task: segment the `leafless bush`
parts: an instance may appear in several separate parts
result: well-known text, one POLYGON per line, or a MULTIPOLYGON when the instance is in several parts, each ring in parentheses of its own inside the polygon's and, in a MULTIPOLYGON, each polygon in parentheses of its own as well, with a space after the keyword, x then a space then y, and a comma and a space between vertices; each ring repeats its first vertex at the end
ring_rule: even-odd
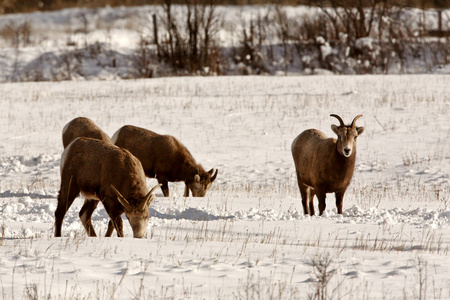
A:
POLYGON ((296 36, 299 36, 299 23, 294 19, 289 19, 284 8, 279 5, 276 5, 275 8, 274 25, 276 28, 277 35, 281 43, 283 51, 283 60, 285 72, 287 72, 289 66, 292 62, 293 58, 292 56, 292 52, 290 51, 289 42, 296 39, 296 36))
POLYGON ((151 43, 150 38, 141 33, 140 35, 139 42, 138 46, 134 53, 133 60, 133 66, 136 73, 136 77, 141 78, 152 78, 154 75, 155 63, 157 60, 157 55, 155 54, 155 50, 150 48, 151 43))
POLYGON ((215 35, 220 28, 222 23, 222 19, 216 12, 214 1, 210 0, 185 0, 185 5, 186 13, 184 18, 175 17, 173 10, 173 0, 164 0, 163 9, 165 14, 159 18, 163 26, 166 33, 161 42, 158 42, 158 52, 162 60, 168 62, 175 72, 183 71, 189 74, 195 74, 214 73, 218 68, 219 61, 217 57, 219 55, 215 35))
POLYGON ((306 41, 313 41, 319 36, 321 36, 328 40, 330 36, 329 23, 326 16, 322 12, 317 14, 303 14, 299 19, 303 20, 299 24, 298 35, 295 37, 299 40, 306 41))
POLYGON ((5 40, 9 40, 12 47, 17 48, 29 46, 31 44, 32 28, 31 23, 27 20, 20 23, 16 23, 12 21, 10 22, 4 27, 0 31, 0 36, 4 38, 5 40))
POLYGON ((313 269, 314 276, 313 280, 314 286, 313 285, 314 290, 313 294, 309 294, 309 299, 314 300, 323 300, 330 299, 328 292, 328 285, 330 281, 335 274, 335 270, 330 270, 331 265, 333 260, 328 253, 326 254, 317 254, 311 261, 313 269))
POLYGON ((60 57, 60 61, 59 65, 61 66, 59 70, 54 73, 55 80, 72 80, 75 74, 79 74, 77 75, 82 75, 81 69, 82 53, 76 49, 72 51, 64 51, 60 57))
POLYGON ((25 299, 34 300, 40 299, 39 298, 38 292, 37 288, 37 285, 35 284, 30 284, 25 287, 25 295, 26 295, 25 299))
POLYGON ((19 57, 21 53, 21 47, 25 47, 30 45, 31 43, 32 28, 31 24, 27 19, 22 23, 16 23, 12 21, 0 30, 0 36, 4 37, 5 39, 10 41, 10 43, 14 50, 13 53, 13 61, 11 74, 9 76, 9 80, 14 81, 18 80, 19 75, 20 71, 20 66, 19 57))
POLYGON ((385 0, 366 0, 368 1, 358 0, 349 1, 341 0, 329 0, 327 1, 318 1, 318 5, 329 19, 334 29, 334 39, 339 39, 339 32, 344 32, 348 37, 348 41, 354 44, 355 41, 360 38, 369 36, 375 24, 376 17, 379 17, 379 7, 385 0), (331 9, 327 6, 330 5, 331 9))
POLYGON ((427 261, 420 257, 418 257, 416 263, 417 273, 418 286, 419 290, 418 291, 418 295, 417 299, 422 300, 426 299, 427 291, 428 278, 427 265, 427 261))
POLYGON ((270 44, 273 42, 269 41, 270 31, 274 20, 269 11, 264 14, 259 12, 255 19, 250 19, 249 21, 241 20, 241 24, 242 30, 240 34, 239 46, 234 50, 232 55, 234 60, 234 64, 238 65, 239 72, 244 75, 266 73, 270 73, 270 69, 268 66, 268 61, 273 61, 275 57, 273 49, 275 46, 270 44))
POLYGON ((81 27, 76 30, 75 32, 78 33, 82 33, 84 36, 84 45, 86 48, 88 44, 87 39, 87 37, 90 31, 89 28, 89 24, 90 22, 86 12, 80 11, 82 12, 78 13, 76 19, 81 23, 81 27))
POLYGON ((412 27, 405 24, 408 20, 401 19, 403 8, 393 1, 381 0, 369 0, 365 1, 361 0, 346 1, 340 0, 331 0, 329 1, 320 1, 319 6, 328 19, 331 27, 334 32, 332 36, 328 36, 328 40, 340 40, 347 48, 348 56, 353 57, 357 62, 355 71, 360 74, 376 72, 375 68, 380 67, 383 73, 387 73, 394 54, 396 55, 401 65, 402 71, 405 64, 407 45, 408 40, 413 34, 410 29, 412 27), (373 38, 378 35, 378 43, 377 47, 362 47, 360 41, 364 38, 373 38), (345 36, 345 41, 342 40, 343 32, 345 36))
POLYGON ((262 275, 258 272, 257 276, 252 272, 248 271, 246 279, 239 280, 236 294, 233 292, 233 298, 240 299, 300 299, 300 291, 298 287, 290 287, 286 281, 280 280, 275 280, 272 273, 267 277, 262 275))
POLYGON ((243 28, 241 36, 240 45, 240 49, 238 54, 234 55, 235 61, 239 65, 240 71, 243 75, 248 75, 252 73, 252 69, 256 70, 256 73, 260 73, 259 64, 261 56, 258 52, 258 45, 256 41, 255 32, 255 27, 252 19, 247 26, 244 22, 242 28, 243 28))

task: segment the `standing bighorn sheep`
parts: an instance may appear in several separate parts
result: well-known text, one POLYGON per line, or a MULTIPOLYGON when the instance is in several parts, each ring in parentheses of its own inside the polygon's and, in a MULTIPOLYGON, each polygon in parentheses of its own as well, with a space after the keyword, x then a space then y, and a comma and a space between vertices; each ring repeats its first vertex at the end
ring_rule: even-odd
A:
POLYGON ((119 237, 123 237, 122 213, 124 212, 130 223, 135 238, 143 238, 149 218, 149 206, 154 198, 153 192, 157 186, 148 192, 145 175, 139 160, 126 150, 120 148, 110 143, 94 139, 81 137, 74 140, 64 151, 61 158, 61 185, 58 196, 58 202, 55 214, 55 237, 61 236, 61 229, 64 216, 76 197, 81 193, 85 197, 85 201, 79 213, 80 218, 88 236, 96 236, 91 220, 91 215, 101 200, 111 220, 106 234, 109 238, 115 228, 119 237))
POLYGON ((112 143, 110 137, 105 133, 91 120, 87 118, 81 117, 77 117, 65 125, 62 136, 64 149, 74 140, 79 137, 87 137, 101 140, 112 143))
POLYGON ((213 182, 216 178, 218 171, 213 169, 206 172, 202 166, 198 164, 184 145, 172 136, 166 135, 161 135, 145 129, 129 125, 121 127, 113 136, 112 140, 114 144, 128 150, 140 160, 143 166, 146 176, 151 178, 155 177, 161 185, 164 196, 169 196, 169 191, 168 182, 185 181, 185 189, 184 196, 189 197, 189 189, 194 197, 203 197, 213 182))
POLYGON ((343 196, 353 176, 356 154, 356 138, 364 132, 365 127, 356 127, 355 123, 362 115, 356 116, 350 126, 346 126, 342 120, 338 115, 332 114, 330 116, 337 118, 341 126, 331 125, 332 131, 338 136, 337 140, 333 138, 329 138, 321 131, 314 129, 310 129, 303 132, 295 138, 292 144, 291 149, 295 165, 298 183, 302 199, 304 214, 314 215, 313 198, 316 194, 319 201, 319 211, 321 216, 324 211, 326 206, 326 193, 335 193, 337 212, 342 215, 343 196))

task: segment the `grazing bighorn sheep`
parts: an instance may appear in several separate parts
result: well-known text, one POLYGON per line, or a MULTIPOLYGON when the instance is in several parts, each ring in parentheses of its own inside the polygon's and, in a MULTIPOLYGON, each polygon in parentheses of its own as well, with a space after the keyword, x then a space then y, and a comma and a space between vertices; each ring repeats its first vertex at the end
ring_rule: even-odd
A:
POLYGON ((152 178, 156 177, 161 186, 164 196, 169 196, 169 191, 168 182, 185 181, 185 189, 184 196, 189 197, 189 189, 194 197, 203 197, 217 176, 218 170, 211 169, 207 173, 202 166, 197 163, 185 146, 174 137, 167 135, 161 135, 146 129, 128 125, 121 128, 113 135, 112 140, 115 145, 127 149, 140 160, 143 166, 146 176, 152 178))
POLYGON ((356 127, 355 123, 362 115, 356 116, 350 126, 346 126, 342 120, 338 115, 332 114, 330 116, 337 118, 341 126, 331 125, 331 129, 338 136, 337 140, 333 138, 329 138, 321 131, 314 129, 310 129, 303 132, 295 138, 292 144, 291 149, 295 165, 298 183, 302 199, 304 214, 314 215, 313 198, 316 194, 319 201, 319 211, 321 216, 324 211, 326 206, 326 193, 335 193, 337 212, 342 215, 343 196, 353 176, 356 154, 356 138, 364 132, 365 127, 356 127))
MULTIPOLYGON (((108 142, 112 144, 110 137, 105 133, 91 120, 87 118, 83 117, 77 117, 65 125, 63 129, 62 135, 63 145, 64 149, 74 140, 79 137, 83 137, 92 138, 108 142)), ((113 228, 112 220, 108 224, 109 228, 113 228)), ((88 205, 89 199, 85 199, 85 204, 88 205)))
POLYGON ((158 186, 148 192, 145 175, 139 160, 126 150, 104 141, 82 137, 74 140, 64 151, 61 158, 61 185, 58 196, 58 202, 55 214, 55 237, 61 236, 61 229, 64 216, 76 197, 81 193, 85 197, 85 201, 79 213, 80 218, 88 236, 96 236, 91 220, 91 215, 101 200, 111 220, 105 236, 109 237, 115 228, 118 237, 123 237, 123 228, 121 216, 124 211, 131 225, 134 238, 143 238, 149 218, 149 206, 154 198, 153 192, 158 186))
POLYGON ((83 117, 77 117, 65 125, 62 136, 64 149, 74 140, 79 137, 85 137, 97 139, 105 141, 112 143, 110 137, 105 133, 91 120, 87 118, 83 117))

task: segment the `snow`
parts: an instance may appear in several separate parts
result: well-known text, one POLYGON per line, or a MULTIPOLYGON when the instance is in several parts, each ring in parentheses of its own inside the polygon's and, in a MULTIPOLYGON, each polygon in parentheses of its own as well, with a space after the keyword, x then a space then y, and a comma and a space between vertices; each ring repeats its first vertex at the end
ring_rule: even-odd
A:
MULTIPOLYGON (((139 77, 140 43, 141 37, 151 42, 153 38, 152 15, 163 17, 164 13, 161 6, 149 6, 135 7, 109 7, 92 9, 82 8, 67 9, 53 12, 38 12, 27 14, 0 15, 0 81, 16 81, 107 80, 126 79, 139 77), (28 25, 30 34, 21 33, 20 26, 28 25)), ((221 58, 225 74, 233 75, 263 71, 272 74, 328 74, 385 73, 430 73, 449 74, 450 70, 444 49, 448 42, 444 39, 436 45, 416 47, 413 40, 409 45, 412 51, 405 51, 401 63, 395 50, 377 42, 378 35, 374 31, 373 36, 356 40, 355 50, 364 54, 364 58, 349 57, 350 47, 341 47, 334 41, 327 41, 322 35, 315 38, 320 47, 320 52, 323 61, 318 61, 319 52, 305 49, 298 53, 293 44, 284 50, 280 48, 281 41, 276 27, 264 23, 265 47, 257 47, 255 54, 265 70, 256 69, 252 71, 246 64, 250 61, 251 55, 247 54, 240 59, 239 45, 242 45, 242 32, 249 29, 251 19, 255 23, 258 18, 269 18, 266 22, 273 23, 274 5, 260 6, 216 6, 216 16, 224 23, 217 30, 217 45, 224 53, 234 48, 235 55, 225 55, 221 58), (386 60, 387 66, 383 67, 376 60, 386 60), (379 53, 385 51, 391 53, 390 57, 379 53), (281 53, 294 52, 288 57, 281 53)), ((400 15, 410 32, 418 33, 424 29, 437 29, 437 13, 433 10, 404 9, 400 15)), ((318 7, 296 6, 286 6, 284 12, 291 22, 303 22, 317 18, 321 11, 318 7)), ((154 77, 170 76, 173 72, 162 62, 147 58, 154 77)), ((185 7, 178 5, 173 5, 174 20, 182 20, 186 14, 185 7)), ((348 38, 344 33, 339 33, 340 44, 345 45, 348 38)), ((159 20, 160 40, 165 36, 163 22, 159 20)), ((203 70, 207 74, 215 72, 205 66, 203 70)), ((449 23, 444 21, 443 30, 449 30, 449 23)), ((422 38, 420 42, 433 41, 429 38, 422 38)), ((149 45, 148 51, 155 50, 155 45, 149 45)), ((443 15, 450 15, 450 10, 444 10, 443 15)))
MULTIPOLYGON (((20 83, 0 84, 0 205, 1 219, 0 260, 1 299, 36 298, 146 299, 150 298, 203 299, 257 298, 308 299, 314 296, 319 285, 317 267, 327 262, 327 297, 335 299, 426 299, 449 299, 450 183, 450 88, 448 75, 384 76, 190 77, 145 80, 20 83), (53 238, 54 213, 59 185, 59 164, 63 148, 61 134, 65 124, 77 116, 89 117, 110 135, 125 124, 131 124, 178 137, 205 169, 219 168, 218 177, 204 198, 183 198, 183 183, 170 183, 171 196, 165 199, 159 189, 151 206, 146 239, 133 239, 128 221, 124 219, 124 238, 105 238, 108 216, 100 204, 92 219, 99 238, 87 238, 78 216, 83 200, 78 198, 65 216, 61 238, 53 238), (345 196, 343 215, 336 214, 333 195, 328 194, 327 209, 322 216, 304 216, 290 152, 291 141, 304 129, 317 128, 332 136, 330 125, 336 122, 330 113, 337 113, 348 123, 358 114, 364 114, 357 124, 367 128, 357 141, 357 159, 354 177, 345 196)), ((156 184, 155 179, 148 179, 149 188, 156 184)))
MULTIPOLYGON (((32 80, 33 76, 61 80, 66 78, 64 60, 72 50, 83 49, 81 71, 70 75, 71 82, 0 83, 0 227, 0 299, 114 299, 237 299, 316 299, 322 287, 328 299, 450 299, 449 258, 450 230, 450 104, 449 65, 434 66, 429 72, 436 75, 370 76, 333 76, 330 70, 306 68, 303 73, 318 75, 313 77, 302 76, 246 77, 192 77, 121 81, 130 71, 130 60, 141 35, 151 34, 151 15, 161 13, 159 6, 74 9, 51 12, 0 16, 0 28, 30 22, 33 35, 29 44, 15 49, 7 39, 0 39, 0 79, 7 82, 18 65, 29 75, 21 80, 32 80), (78 116, 89 117, 110 135, 127 123, 178 137, 206 169, 218 168, 218 177, 204 198, 183 198, 184 184, 170 183, 171 196, 165 199, 159 189, 150 208, 150 218, 145 239, 133 239, 128 221, 124 218, 124 238, 104 238, 109 216, 100 204, 91 219, 99 237, 88 239, 78 216, 83 200, 78 198, 65 216, 61 238, 54 238, 54 214, 60 181, 59 167, 63 148, 61 134, 66 123, 78 116), (304 216, 290 150, 293 139, 305 129, 316 128, 333 137, 330 125, 336 122, 330 113, 337 113, 348 123, 358 114, 364 115, 357 123, 367 128, 358 141, 355 174, 345 196, 343 215, 336 214, 333 195, 328 194, 326 210, 322 216, 304 216), (321 286, 320 277, 325 273, 328 284, 321 286), (118 68, 111 67, 111 57, 115 57, 118 68), (83 18, 90 20, 84 29, 83 18)), ((267 14, 270 8, 262 6, 234 7, 219 6, 218 13, 226 19, 218 34, 220 44, 232 47, 239 44, 239 33, 248 20, 267 14)), ((285 10, 290 18, 317 13, 318 9, 299 6, 285 10)), ((323 57, 332 58, 339 53, 322 37, 317 37, 323 57)), ((423 14, 420 10, 409 9, 402 17, 410 21, 412 31, 423 14)), ((356 40, 358 50, 376 49, 372 37, 356 40)), ((436 28, 436 13, 428 10, 425 15, 426 28, 436 28)), ((301 59, 307 66, 315 58, 305 54, 301 59)), ((174 6, 175 14, 183 13, 182 7, 174 6)), ((157 181, 148 178, 148 186, 153 187, 157 181)), ((359 62, 367 67, 370 61, 359 62)), ((274 36, 268 42, 277 42, 274 36)))

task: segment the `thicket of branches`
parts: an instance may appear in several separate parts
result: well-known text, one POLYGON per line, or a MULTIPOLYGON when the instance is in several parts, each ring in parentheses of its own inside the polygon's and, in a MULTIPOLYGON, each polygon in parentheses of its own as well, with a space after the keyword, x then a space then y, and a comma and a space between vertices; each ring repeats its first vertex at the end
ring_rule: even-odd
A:
MULTIPOLYGON (((91 7, 118 6, 158 5, 164 4, 165 0, 42 0, 38 1, 34 0, 2 0, 0 3, 0 14, 5 13, 14 13, 40 11, 57 10, 76 7, 91 7)), ((315 5, 319 1, 309 0, 215 0, 214 5, 265 5, 269 4, 288 5, 315 5)), ((395 5, 402 5, 406 7, 429 8, 448 8, 450 5, 447 0, 388 0, 389 3, 395 5)), ((173 4, 184 4, 185 0, 173 0, 173 4)), ((370 0, 364 0, 362 5, 370 6, 370 0)), ((345 3, 359 2, 361 1, 352 1, 341 0, 345 3)), ((325 2, 337 2, 331 0, 325 2)))
POLYGON ((431 40, 428 37, 430 31, 425 24, 412 24, 412 20, 404 17, 404 7, 396 5, 387 0, 361 0, 345 1, 341 0, 315 1, 321 13, 288 18, 287 8, 281 5, 269 6, 265 13, 260 13, 251 20, 242 20, 242 32, 235 33, 241 38, 238 46, 229 48, 221 48, 216 39, 216 34, 223 22, 212 1, 204 0, 184 0, 187 12, 182 18, 174 19, 172 8, 173 0, 164 0, 164 13, 154 21, 154 39, 153 43, 156 47, 155 62, 165 62, 171 69, 172 74, 271 74, 281 71, 314 72, 319 69, 325 69, 334 73, 345 74, 388 73, 395 67, 397 72, 404 73, 411 59, 418 59, 428 71, 436 65, 450 63, 449 37, 431 40))
POLYGON ((160 22, 167 33, 161 41, 156 40, 159 59, 161 59, 172 67, 174 71, 183 70, 190 74, 200 72, 204 73, 215 72, 220 72, 216 65, 217 53, 218 46, 214 38, 223 23, 215 11, 216 7, 213 0, 185 0, 185 4, 187 12, 184 18, 178 19, 174 17, 172 8, 173 0, 165 0, 163 6, 165 15, 159 18, 160 22))
MULTIPOLYGON (((175 5, 176 0, 162 0, 161 8, 146 26, 151 29, 140 33, 140 39, 133 56, 116 53, 110 46, 100 43, 89 45, 86 38, 83 47, 71 46, 61 54, 46 54, 32 62, 22 71, 19 62, 20 48, 32 43, 33 26, 26 21, 22 24, 11 24, 0 30, 0 35, 11 40, 11 44, 15 50, 13 72, 7 80, 63 80, 84 75, 82 66, 91 63, 111 69, 117 69, 117 76, 124 78, 146 78, 158 76, 191 75, 272 74, 294 72, 306 74, 313 74, 326 71, 338 74, 397 73, 408 73, 416 63, 421 71, 430 71, 437 66, 450 63, 450 37, 446 31, 427 28, 426 22, 408 18, 404 7, 387 0, 339 0, 315 1, 318 12, 311 14, 289 16, 287 7, 280 5, 267 6, 252 18, 242 19, 238 32, 233 33, 239 40, 238 44, 225 47, 219 41, 217 34, 226 22, 217 11, 216 0, 183 0, 183 6, 175 5), (56 65, 49 74, 41 74, 44 65, 56 65), (439 37, 429 38, 437 33, 439 37)), ((87 17, 80 17, 83 32, 86 37, 89 32, 87 17)))

